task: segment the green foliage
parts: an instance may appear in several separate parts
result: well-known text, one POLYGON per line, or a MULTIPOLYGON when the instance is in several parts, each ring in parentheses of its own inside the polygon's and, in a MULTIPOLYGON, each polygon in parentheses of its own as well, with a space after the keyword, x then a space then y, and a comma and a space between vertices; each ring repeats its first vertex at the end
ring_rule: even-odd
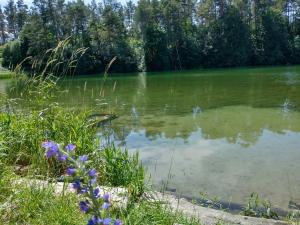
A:
POLYGON ((199 225, 202 223, 196 218, 189 218, 180 212, 176 211, 176 212, 172 211, 168 205, 161 202, 150 202, 145 200, 139 202, 133 207, 131 207, 125 210, 121 210, 119 213, 119 217, 124 221, 124 224, 129 225, 141 224, 154 225, 160 224, 169 225, 179 224, 186 225, 199 225))
POLYGON ((280 12, 270 9, 262 17, 262 24, 264 31, 264 38, 263 42, 264 50, 264 62, 267 64, 274 65, 279 64, 283 64, 287 62, 290 55, 289 34, 287 28, 286 21, 282 17, 280 12))
POLYGON ((25 184, 16 184, 11 190, 12 193, 5 200, 0 202, 1 206, 6 206, 0 208, 1 215, 0 218, 1 224, 71 224, 85 224, 87 219, 84 213, 83 215, 78 208, 76 196, 72 194, 68 194, 60 196, 55 196, 53 187, 43 187, 37 184, 33 184, 29 186, 22 186, 25 184))
POLYGON ((100 151, 93 152, 93 156, 95 167, 99 167, 99 170, 102 171, 103 175, 100 174, 100 178, 101 183, 111 186, 123 186, 128 188, 129 194, 131 199, 135 200, 140 197, 141 197, 145 190, 145 177, 144 169, 139 160, 138 152, 134 155, 130 155, 127 150, 123 151, 112 146, 100 151))
POLYGON ((248 201, 243 211, 243 215, 247 216, 256 217, 261 217, 269 219, 277 219, 279 218, 277 214, 272 208, 270 201, 266 200, 260 199, 257 193, 252 193, 248 200, 248 201))
MULTIPOLYGON (((107 65, 114 57, 118 57, 110 69, 115 72, 130 72, 140 70, 154 71, 163 70, 177 70, 201 67, 224 67, 262 65, 274 65, 300 62, 297 38, 300 34, 299 17, 300 11, 299 2, 293 1, 288 4, 284 4, 280 1, 223 1, 207 0, 201 1, 185 0, 141 0, 135 5, 131 0, 125 7, 116 1, 104 1, 102 5, 94 1, 88 5, 81 1, 67 2, 56 0, 50 2, 35 0, 30 12, 22 0, 19 0, 15 6, 12 0, 5 7, 4 17, 8 22, 8 27, 16 36, 20 35, 20 46, 15 49, 21 52, 15 55, 24 59, 28 57, 32 58, 22 65, 29 71, 36 60, 45 62, 49 56, 46 51, 51 48, 55 48, 60 41, 71 37, 70 43, 66 48, 66 57, 78 49, 86 49, 85 53, 78 62, 75 74, 84 74, 104 72, 107 65)), ((3 64, 7 67, 13 65, 11 53, 6 51, 3 64)), ((66 61, 61 62, 66 65, 66 61)))
POLYGON ((251 54, 250 47, 251 47, 249 38, 250 34, 249 29, 246 25, 242 18, 241 13, 234 7, 229 6, 225 14, 217 20, 213 22, 210 27, 210 31, 212 35, 211 43, 212 47, 208 52, 209 56, 214 60, 209 62, 208 61, 208 65, 216 65, 225 67, 232 66, 242 66, 247 65, 249 58, 250 52, 251 54))
POLYGON ((167 48, 166 35, 164 31, 163 31, 158 27, 149 27, 146 29, 145 36, 144 50, 145 52, 145 62, 147 70, 152 71, 159 71, 169 69, 168 51, 167 48))
POLYGON ((93 58, 97 60, 97 64, 91 68, 93 72, 101 72, 105 70, 106 65, 108 65, 112 58, 117 57, 117 59, 113 65, 111 66, 110 70, 118 72, 128 72, 137 70, 137 63, 133 49, 129 44, 129 39, 128 34, 124 25, 124 18, 121 16, 120 7, 121 6, 108 3, 104 7, 101 15, 102 19, 98 21, 94 19, 92 20, 89 28, 91 36, 90 50, 89 54, 91 54, 93 58), (99 68, 95 67, 99 66, 99 68))
POLYGON ((285 218, 285 220, 293 224, 299 224, 300 222, 300 212, 297 210, 292 211, 288 212, 288 213, 285 218))
POLYGON ((3 161, 10 165, 14 165, 15 164, 21 167, 27 167, 35 173, 42 175, 50 174, 58 176, 65 170, 52 161, 46 161, 44 158, 44 150, 40 147, 42 142, 46 140, 56 140, 60 143, 75 143, 78 147, 76 154, 87 154, 92 152, 96 147, 94 139, 95 132, 92 122, 86 119, 88 113, 83 113, 64 110, 58 107, 52 107, 48 109, 40 111, 33 111, 29 114, 25 113, 0 113, 0 120, 1 127, 0 132, 0 143, 1 161, 3 161))
POLYGON ((25 5, 23 0, 17 0, 16 7, 16 29, 19 34, 24 25, 26 21, 28 14, 27 9, 28 11, 28 6, 26 4, 25 5))
POLYGON ((2 62, 2 66, 5 67, 7 67, 7 69, 10 65, 10 61, 11 55, 10 48, 9 44, 6 44, 3 49, 2 54, 2 58, 3 58, 2 62))
POLYGON ((16 38, 16 6, 14 2, 14 0, 9 0, 6 6, 4 6, 4 13, 6 17, 7 25, 7 30, 11 33, 13 33, 16 38))
POLYGON ((2 66, 5 67, 12 69, 14 69, 22 60, 20 45, 20 43, 17 39, 16 41, 13 41, 6 44, 3 50, 2 56, 3 60, 2 62, 2 66))
MULTIPOLYGON (((1 176, 0 185, 1 195, 0 202, 0 223, 3 224, 54 224, 79 225, 86 224, 87 219, 87 215, 79 211, 78 198, 74 193, 61 193, 55 194, 54 187, 50 184, 46 186, 39 185, 39 182, 32 182, 29 184, 23 181, 18 183, 16 179, 21 179, 6 171, 5 175, 1 176)), ((142 200, 135 204, 135 207, 117 208, 113 209, 110 213, 110 217, 119 217, 123 222, 123 224, 154 224, 172 225, 175 223, 187 225, 196 225, 200 224, 199 220, 192 218, 188 218, 180 212, 176 212, 171 210, 168 205, 160 202, 149 202, 145 200, 142 200)))
MULTIPOLYGON (((127 187, 130 192, 132 198, 139 198, 143 193, 145 188, 144 181, 144 170, 139 161, 138 154, 132 156, 112 146, 102 151, 97 150, 99 147, 98 140, 96 136, 97 126, 95 126, 99 121, 89 117, 89 111, 68 110, 61 107, 54 103, 50 104, 49 102, 53 102, 53 91, 57 89, 55 81, 50 77, 34 77, 26 79, 17 77, 14 79, 21 94, 13 97, 22 100, 14 101, 4 98, 3 101, 6 110, 0 114, 0 161, 8 165, 14 165, 19 172, 26 174, 33 174, 41 176, 48 176, 57 177, 63 174, 65 170, 65 165, 60 164, 53 160, 46 160, 44 156, 45 152, 41 147, 41 143, 46 140, 53 140, 64 145, 71 143, 76 145, 76 156, 86 154, 94 161, 96 167, 101 173, 100 182, 107 185, 127 187), (16 105, 24 105, 23 111, 20 111, 16 105), (25 106, 29 107, 27 111, 25 106)), ((16 90, 16 87, 11 90, 16 90)))

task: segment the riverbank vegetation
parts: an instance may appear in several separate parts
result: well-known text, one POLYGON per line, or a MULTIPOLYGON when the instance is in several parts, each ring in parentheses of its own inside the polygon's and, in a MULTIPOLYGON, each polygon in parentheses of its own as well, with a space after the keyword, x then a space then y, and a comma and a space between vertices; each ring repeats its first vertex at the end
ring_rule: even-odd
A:
POLYGON ((87 48, 86 54, 81 58, 76 70, 76 74, 83 74, 103 72, 112 58, 118 57, 110 70, 117 72, 127 72, 141 70, 153 71, 166 70, 177 70, 204 67, 225 67, 267 65, 294 64, 300 63, 300 22, 299 18, 300 12, 299 2, 293 0, 283 1, 255 1, 251 0, 243 1, 223 1, 207 0, 203 1, 157 0, 141 0, 136 3, 130 1, 124 5, 116 1, 92 1, 88 5, 81 0, 68 2, 62 1, 33 1, 32 8, 27 6, 20 0, 15 4, 13 0, 9 0, 0 13, 0 24, 4 24, 1 29, 7 28, 18 39, 6 45, 3 54, 3 65, 7 67, 13 67, 24 59, 29 59, 22 64, 29 70, 36 60, 43 58, 47 49, 55 47, 60 40, 71 37, 71 43, 66 50, 70 54, 74 49, 87 48))

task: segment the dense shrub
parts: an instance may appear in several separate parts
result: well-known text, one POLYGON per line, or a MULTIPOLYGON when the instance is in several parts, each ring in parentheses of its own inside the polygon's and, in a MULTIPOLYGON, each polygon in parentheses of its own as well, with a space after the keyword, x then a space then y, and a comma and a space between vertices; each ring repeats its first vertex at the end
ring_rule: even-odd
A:
POLYGON ((20 41, 16 40, 6 44, 3 50, 2 56, 3 60, 2 62, 2 66, 10 69, 14 69, 18 63, 19 64, 22 60, 21 51, 20 41))

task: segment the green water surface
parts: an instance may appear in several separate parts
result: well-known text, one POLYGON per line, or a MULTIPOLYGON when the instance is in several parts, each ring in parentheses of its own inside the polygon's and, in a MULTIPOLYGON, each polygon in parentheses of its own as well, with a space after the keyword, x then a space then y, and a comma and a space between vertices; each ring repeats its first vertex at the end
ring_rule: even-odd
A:
POLYGON ((108 131, 110 136, 110 140, 114 140, 118 146, 125 146, 131 151, 139 150, 141 159, 152 176, 151 181, 158 187, 168 182, 168 187, 174 189, 179 193, 191 197, 200 197, 199 192, 205 192, 210 196, 219 196, 225 201, 231 202, 244 203, 246 198, 253 192, 257 192, 264 198, 268 198, 277 207, 288 209, 289 200, 300 199, 300 67, 275 67, 267 68, 203 70, 183 72, 169 72, 148 74, 142 73, 108 78, 104 85, 101 76, 87 77, 83 76, 61 82, 62 89, 69 90, 59 94, 56 101, 69 107, 81 108, 92 107, 95 112, 114 112, 120 117, 112 122, 112 129, 108 131))

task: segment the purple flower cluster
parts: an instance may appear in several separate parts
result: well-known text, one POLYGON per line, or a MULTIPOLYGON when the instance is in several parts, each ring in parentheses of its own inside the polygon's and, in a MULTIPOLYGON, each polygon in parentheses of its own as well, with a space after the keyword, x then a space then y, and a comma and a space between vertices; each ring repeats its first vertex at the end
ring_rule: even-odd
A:
POLYGON ((93 214, 91 218, 87 224, 90 225, 122 225, 121 220, 117 219, 113 222, 113 221, 109 216, 109 210, 111 206, 110 198, 110 194, 107 193, 102 196, 100 194, 100 189, 97 185, 97 171, 94 169, 89 169, 89 165, 88 156, 84 155, 80 156, 77 159, 75 156, 75 152, 76 146, 72 144, 65 145, 65 149, 62 149, 60 145, 52 141, 47 141, 42 144, 42 147, 46 150, 45 154, 47 158, 55 158, 60 161, 68 164, 69 166, 66 171, 66 173, 72 180, 72 185, 75 190, 81 195, 83 200, 79 204, 80 210, 85 213, 93 214))
MULTIPOLYGON (((59 160, 62 161, 66 161, 68 159, 68 155, 61 151, 60 152, 59 146, 58 144, 52 141, 47 141, 43 143, 42 146, 44 148, 47 150, 46 155, 47 158, 55 157, 59 160)), ((66 149, 71 148, 74 146, 73 149, 74 151, 75 147, 75 146, 70 144, 66 146, 66 149)))

